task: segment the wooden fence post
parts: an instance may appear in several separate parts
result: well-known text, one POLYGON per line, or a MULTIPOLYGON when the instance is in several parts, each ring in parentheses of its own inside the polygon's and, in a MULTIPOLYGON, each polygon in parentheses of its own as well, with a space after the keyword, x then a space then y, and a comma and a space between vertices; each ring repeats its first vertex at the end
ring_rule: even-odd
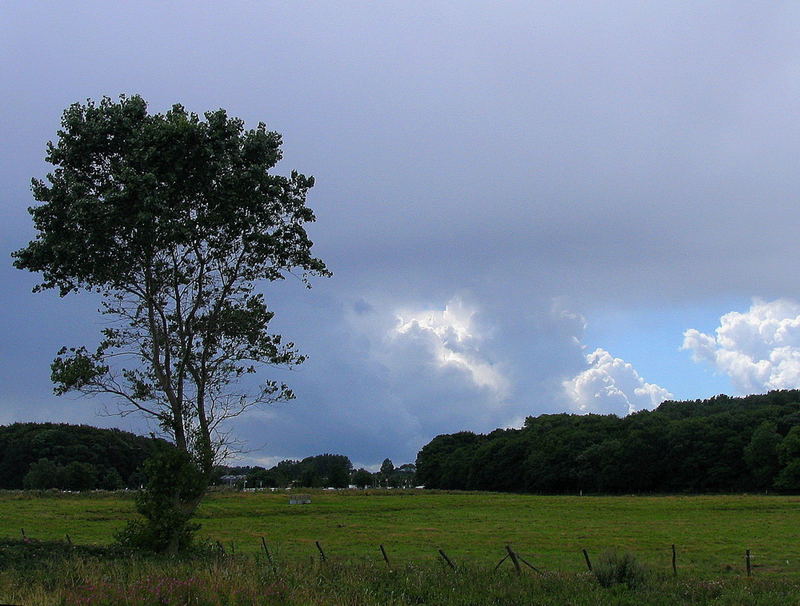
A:
POLYGON ((751 575, 751 554, 749 549, 746 549, 745 560, 746 558, 746 566, 747 576, 750 577, 751 575))
POLYGON ((384 560, 389 568, 390 570, 391 568, 390 562, 389 560, 386 552, 383 545, 381 543, 379 546, 384 560))
POLYGON ((439 549, 438 552, 444 560, 450 567, 450 568, 454 570, 457 568, 454 564, 442 549, 439 549))
POLYGON ((316 546, 319 551, 320 552, 322 561, 325 562, 327 559, 325 554, 321 546, 319 541, 315 541, 316 546))
POLYGON ((267 559, 274 571, 275 569, 275 565, 273 561, 264 537, 262 535, 261 539, 261 543, 267 559))
POLYGON ((509 545, 506 545, 506 550, 515 568, 516 574, 519 575, 521 574, 521 570, 518 558, 516 553, 512 549, 509 545))
POLYGON ((583 554, 586 562, 587 567, 589 572, 592 572, 592 565, 590 560, 589 555, 586 549, 582 549, 583 554))
POLYGON ((504 562, 509 558, 509 554, 506 554, 498 563, 495 567, 494 570, 495 571, 499 569, 500 565, 504 562))
POLYGON ((676 556, 676 548, 674 544, 672 544, 672 563, 673 575, 677 577, 676 556))
POLYGON ((524 564, 536 572, 543 575, 544 574, 542 571, 535 567, 524 559, 521 555, 517 554, 518 559, 524 564))

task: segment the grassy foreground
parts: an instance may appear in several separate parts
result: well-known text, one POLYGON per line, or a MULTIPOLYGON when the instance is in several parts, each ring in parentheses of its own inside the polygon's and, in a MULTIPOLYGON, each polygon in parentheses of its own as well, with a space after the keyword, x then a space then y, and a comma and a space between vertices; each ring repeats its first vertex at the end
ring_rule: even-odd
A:
MULTIPOLYGON (((582 548, 594 555, 613 547, 634 552, 648 566, 671 571, 671 544, 676 544, 678 570, 700 575, 742 574, 745 566, 744 551, 750 548, 754 573, 800 579, 800 496, 773 496, 576 497, 424 491, 316 492, 311 505, 289 505, 286 493, 219 492, 210 494, 199 510, 200 536, 234 547, 237 553, 259 553, 263 536, 278 558, 291 561, 318 556, 314 542, 319 540, 330 557, 369 561, 381 558, 378 546, 383 543, 391 559, 403 563, 422 563, 438 559, 437 549, 442 549, 456 561, 493 565, 504 555, 504 546, 509 543, 537 567, 568 572, 585 570, 582 548)), ((22 528, 29 537, 46 540, 64 540, 67 533, 75 544, 105 545, 134 513, 133 497, 124 493, 61 494, 57 493, 0 492, 0 537, 20 537, 22 528)))
MULTIPOLYGON (((0 551, 0 602, 32 604, 70 603, 191 604, 608 604, 645 603, 800 604, 800 497, 776 496, 574 497, 444 492, 317 492, 311 505, 289 505, 286 493, 212 493, 200 509, 201 537, 224 544, 227 555, 187 562, 139 560, 71 548, 55 560, 46 552, 30 555, 31 544, 11 544, 0 551), (581 549, 586 549, 595 563, 603 551, 614 549, 632 552, 647 571, 647 583, 634 589, 621 585, 603 589, 587 571, 581 549), (508 544, 546 574, 540 575, 526 568, 518 578, 509 560, 494 572, 508 544), (157 587, 195 597, 123 602, 157 587), (272 568, 260 552, 264 536, 276 564, 272 568), (753 578, 746 578, 744 550, 751 549, 753 578), (459 567, 453 572, 438 555, 441 548, 459 567), (671 545, 676 544, 678 577, 672 577, 671 545), (384 544, 393 570, 388 570, 378 546, 384 544), (323 546, 329 561, 321 563, 315 541, 323 546), (28 548, 25 556, 12 555, 28 548)), ((134 513, 130 494, 74 494, 0 493, 0 537, 26 537, 65 544, 66 534, 75 545, 105 545, 134 513)))
POLYGON ((421 603, 433 606, 518 605, 622 606, 692 604, 737 605, 800 605, 800 586, 771 579, 733 577, 722 580, 705 580, 694 577, 674 578, 649 572, 633 587, 621 583, 603 587, 590 573, 546 572, 540 575, 528 570, 517 576, 513 570, 463 564, 454 570, 436 562, 420 565, 408 564, 391 568, 368 562, 297 562, 272 567, 265 557, 250 555, 196 557, 190 560, 136 559, 82 552, 77 546, 72 554, 59 557, 37 555, 5 542, 0 551, 7 559, 17 551, 17 561, 0 569, 0 601, 31 606, 69 605, 100 606, 231 606, 235 605, 308 606, 402 606, 421 603))

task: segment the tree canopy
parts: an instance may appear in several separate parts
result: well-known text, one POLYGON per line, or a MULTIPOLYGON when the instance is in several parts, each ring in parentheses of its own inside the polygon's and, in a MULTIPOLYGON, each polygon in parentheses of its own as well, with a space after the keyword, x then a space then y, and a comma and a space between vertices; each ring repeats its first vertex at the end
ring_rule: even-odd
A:
POLYGON ((770 489, 800 490, 800 391, 775 391, 768 394, 734 398, 722 395, 710 399, 684 402, 666 401, 653 411, 643 411, 621 418, 611 415, 550 414, 527 418, 522 429, 498 429, 486 435, 464 432, 438 436, 422 448, 417 457, 417 481, 430 488, 556 493, 683 492, 739 492, 770 489))
POLYGON ((311 254, 312 244, 303 226, 315 217, 304 201, 314 179, 293 171, 287 178, 270 172, 281 157, 281 137, 261 123, 252 131, 221 109, 204 113, 204 119, 178 105, 163 114, 149 114, 146 103, 139 95, 71 105, 64 113, 56 142, 47 144, 47 161, 55 167, 45 180, 33 179, 33 196, 40 204, 29 209, 38 232, 35 240, 13 254, 15 267, 41 273, 42 281, 35 290, 56 289, 63 296, 79 290, 96 291, 103 296, 103 313, 110 317, 95 351, 82 347, 63 348, 51 367, 56 393, 76 392, 115 396, 123 414, 138 411, 157 420, 179 449, 191 453, 206 476, 230 445, 223 423, 252 406, 288 400, 294 396, 287 385, 267 378, 255 392, 241 387, 241 379, 264 365, 294 366, 305 359, 292 345, 267 329, 272 316, 258 284, 278 280, 296 271, 307 286, 309 275, 330 275, 323 262, 311 254))
POLYGON ((0 427, 0 489, 34 488, 39 489, 56 488, 74 490, 101 488, 112 489, 124 487, 138 488, 144 480, 141 469, 143 462, 160 448, 166 447, 166 443, 161 440, 140 436, 117 429, 104 429, 83 425, 44 423, 17 423, 0 427))
POLYGON ((122 414, 139 412, 156 420, 182 454, 157 457, 148 479, 149 496, 137 502, 137 509, 149 520, 145 525, 132 524, 125 536, 126 543, 174 551, 185 545, 192 528, 187 524, 212 476, 215 463, 227 456, 231 441, 224 422, 254 406, 289 400, 294 396, 287 384, 266 378, 255 390, 241 380, 264 365, 291 366, 304 362, 304 356, 267 328, 273 315, 259 286, 297 272, 307 286, 309 275, 330 275, 323 262, 312 255, 305 225, 315 218, 305 199, 314 179, 293 171, 288 178, 270 172, 281 158, 281 137, 261 123, 251 130, 221 109, 204 113, 204 119, 178 105, 163 114, 148 114, 146 102, 140 96, 124 97, 73 104, 64 111, 56 143, 48 143, 46 160, 56 168, 43 180, 33 179, 33 196, 40 204, 29 209, 38 233, 35 240, 13 254, 15 267, 41 273, 42 281, 35 290, 57 289, 61 296, 83 290, 102 294, 102 312, 109 317, 98 348, 63 347, 51 366, 55 392, 114 396, 122 414), (176 469, 188 469, 195 465, 201 479, 189 491, 174 483, 158 481, 176 469))

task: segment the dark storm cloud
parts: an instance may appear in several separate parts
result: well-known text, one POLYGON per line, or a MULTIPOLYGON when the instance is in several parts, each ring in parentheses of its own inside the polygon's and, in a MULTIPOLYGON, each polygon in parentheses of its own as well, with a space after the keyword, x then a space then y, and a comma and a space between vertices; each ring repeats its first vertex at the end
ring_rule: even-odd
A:
MULTIPOLYGON (((489 428, 564 406, 562 383, 588 367, 575 312, 707 301, 730 296, 799 297, 798 280, 789 260, 798 258, 796 191, 800 191, 800 93, 800 10, 791 4, 711 3, 505 3, 491 8, 481 3, 193 3, 79 4, 68 8, 12 2, 3 7, 1 77, 4 84, 4 119, 0 124, 0 179, 4 216, 0 242, 8 253, 34 236, 27 213, 29 178, 45 174, 44 142, 54 137, 60 113, 71 101, 140 92, 158 112, 179 101, 195 112, 223 106, 252 125, 262 119, 285 136, 283 172, 295 168, 318 177, 308 202, 318 211, 311 238, 336 275, 307 294, 291 281, 268 289, 277 313, 276 326, 312 354, 308 364, 285 377, 300 395, 296 403, 264 413, 240 429, 252 446, 267 443, 266 454, 302 456, 325 450, 345 452, 361 462, 413 458, 414 449, 438 432, 489 428), (435 330, 419 326, 392 341, 400 313, 440 312, 458 298, 473 309, 474 340, 437 343, 435 330), (474 380, 493 368, 509 385, 502 398, 474 380), (438 365, 443 347, 457 357, 438 365)), ((6 265, 0 272, 4 288, 0 421, 71 415, 91 423, 97 403, 61 405, 50 396, 46 369, 58 346, 91 342, 100 327, 91 301, 29 294, 32 279, 6 265)))

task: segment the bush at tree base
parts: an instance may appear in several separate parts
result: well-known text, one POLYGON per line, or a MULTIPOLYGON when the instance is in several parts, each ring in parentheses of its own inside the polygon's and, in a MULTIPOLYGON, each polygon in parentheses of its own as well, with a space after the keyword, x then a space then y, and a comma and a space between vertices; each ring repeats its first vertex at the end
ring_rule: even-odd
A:
POLYGON ((194 533, 200 528, 199 524, 189 522, 206 488, 207 480, 189 454, 178 449, 165 447, 144 463, 144 471, 147 477, 145 488, 136 496, 136 509, 145 518, 130 521, 126 527, 115 536, 117 543, 126 548, 159 552, 176 552, 185 550, 192 545, 194 533))

